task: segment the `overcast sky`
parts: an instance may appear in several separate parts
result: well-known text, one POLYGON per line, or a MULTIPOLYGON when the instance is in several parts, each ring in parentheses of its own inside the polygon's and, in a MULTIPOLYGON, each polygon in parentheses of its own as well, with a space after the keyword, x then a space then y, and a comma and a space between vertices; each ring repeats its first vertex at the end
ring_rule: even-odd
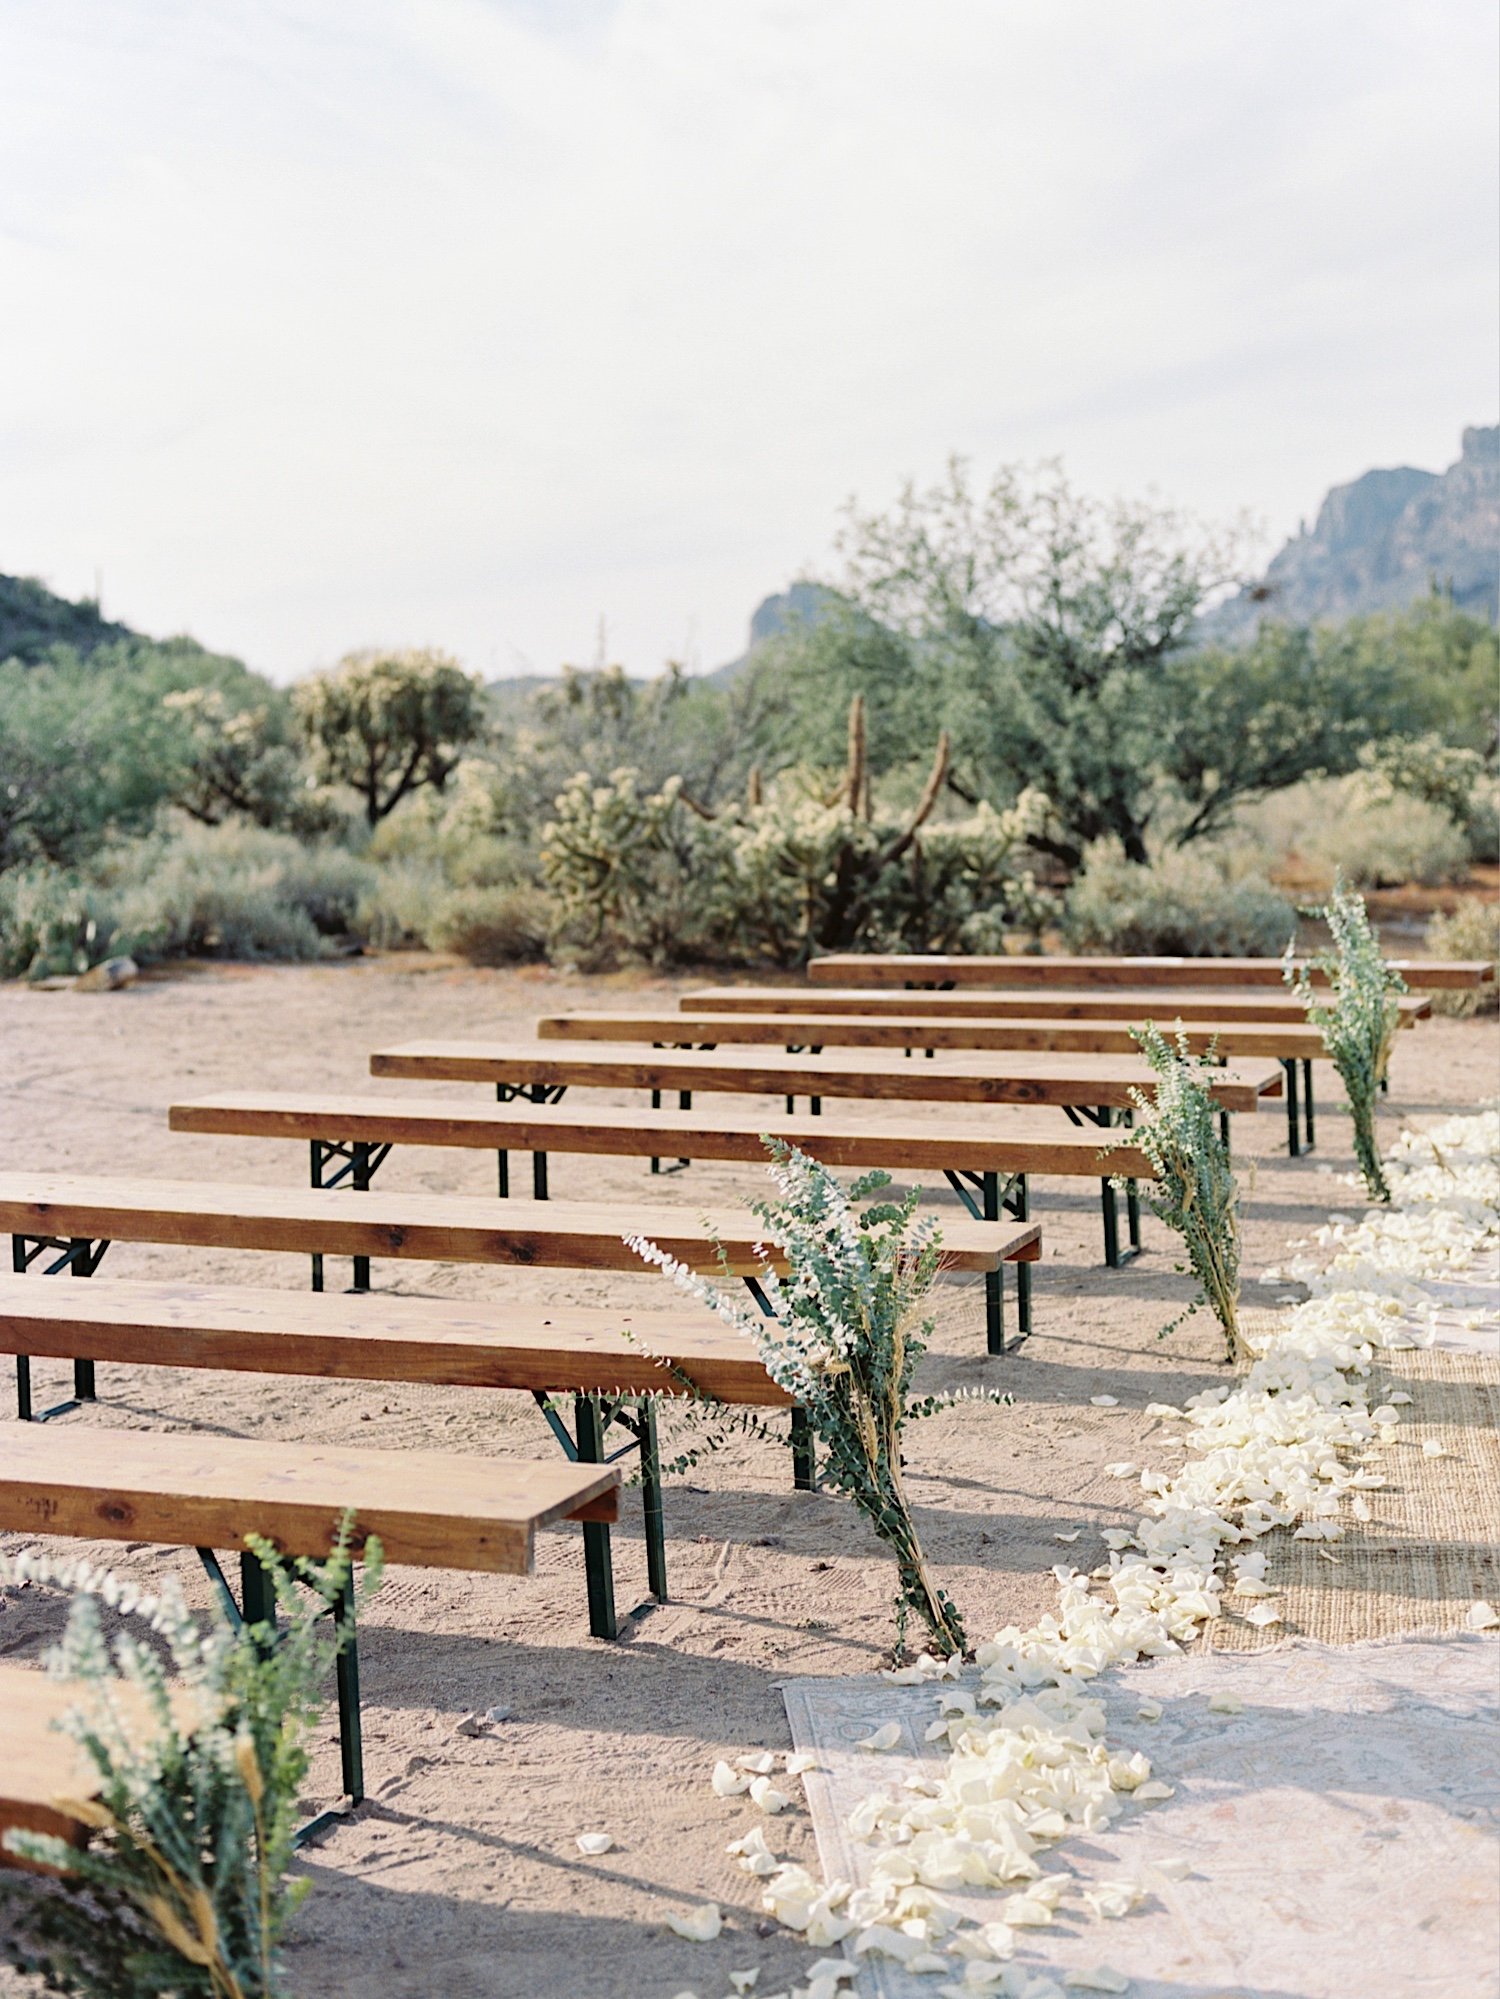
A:
POLYGON ((739 652, 757 599, 829 561, 841 502, 885 503, 904 476, 935 477, 955 450, 977 465, 1062 455, 1078 483, 1101 493, 1155 492, 1212 519, 1251 509, 1277 543, 1333 484, 1376 464, 1447 465, 1464 424, 1496 417, 1497 17, 1493 0, 1254 0, 222 0, 5 0, 0 10, 0 565, 79 596, 102 574, 105 612, 157 633, 185 630, 286 679, 364 643, 437 643, 489 675, 592 662, 604 619, 609 657, 647 674, 671 656, 709 668, 739 652))

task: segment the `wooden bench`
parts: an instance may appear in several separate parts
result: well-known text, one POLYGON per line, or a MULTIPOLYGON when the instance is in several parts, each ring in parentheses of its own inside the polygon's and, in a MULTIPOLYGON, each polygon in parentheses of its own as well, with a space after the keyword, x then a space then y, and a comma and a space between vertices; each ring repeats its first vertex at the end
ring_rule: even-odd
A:
MULTIPOLYGON (((747 986, 707 987, 680 995, 679 1011, 693 1015, 743 1013, 865 1015, 965 1019, 1034 1018, 1125 1021, 1139 1024, 1151 1019, 1166 1027, 1177 1022, 1306 1023, 1305 1009, 1290 993, 1195 991, 1187 989, 1063 990, 1050 987, 961 991, 905 990, 857 987, 747 986)), ((1400 1024, 1408 1028, 1432 1013, 1432 999, 1419 993, 1399 996, 1400 1024)))
MULTIPOLYGON (((1283 961, 1279 958, 1119 957, 1077 955, 850 954, 831 954, 810 960, 807 976, 813 984, 878 986, 935 985, 1146 987, 1284 986, 1283 961)), ((1489 961, 1394 959, 1388 962, 1412 987, 1429 990, 1473 989, 1495 982, 1495 968, 1489 961)), ((1300 959, 1293 962, 1322 980, 1316 965, 1300 959)))
MULTIPOLYGON (((755 1117, 718 1111, 569 1110, 526 1102, 468 1105, 450 1101, 233 1091, 173 1105, 168 1120, 174 1131, 306 1141, 310 1146, 312 1185, 326 1185, 332 1163, 345 1178, 367 1185, 394 1146, 403 1144, 495 1150, 499 1158, 499 1192, 510 1193, 509 1151, 531 1151, 534 1194, 547 1198, 549 1153, 649 1158, 654 1167, 665 1157, 765 1165, 765 1137, 781 1138, 831 1167, 941 1172, 975 1219, 1030 1218, 1028 1176, 1042 1174, 1100 1180, 1106 1264, 1122 1264, 1115 1181, 1149 1177, 1149 1161, 1128 1142, 1102 1149, 1099 1137, 1080 1135, 1021 1110, 1007 1110, 984 1122, 917 1123, 900 1111, 887 1111, 878 1122, 778 1114, 755 1117)), ((1022 1331, 1030 1327, 1029 1268, 1017 1269, 1022 1331)), ((1139 1202, 1131 1192, 1127 1199, 1131 1254, 1140 1247, 1139 1202)))
MULTIPOLYGON (((640 1233, 695 1270, 739 1276, 761 1304, 760 1276, 779 1262, 757 1218, 746 1210, 698 1215, 679 1207, 557 1202, 500 1204, 490 1198, 350 1191, 331 1201, 325 1193, 248 1185, 96 1179, 82 1176, 0 1173, 0 1230, 13 1236, 13 1270, 18 1274, 52 1253, 51 1273, 93 1274, 112 1240, 308 1254, 314 1257, 314 1288, 321 1289, 323 1255, 355 1258, 356 1289, 367 1289, 369 1260, 380 1257, 638 1273, 645 1267, 622 1238, 622 1225, 640 1233)), ((993 1352, 1003 1344, 1001 1273, 1004 1263, 1040 1257, 1040 1229, 1033 1221, 957 1220, 944 1228, 944 1269, 984 1275, 987 1333, 993 1352)), ((92 1363, 78 1362, 74 1374, 79 1400, 93 1395, 92 1363)), ((29 1374, 18 1360, 18 1399, 23 1415, 30 1413, 29 1374)))
MULTIPOLYGON (((839 1047, 915 1050, 1023 1051, 1137 1056, 1140 1049, 1128 1022, 1045 1018, 931 1019, 920 1015, 742 1014, 588 1011, 541 1017, 536 1025, 539 1039, 578 1042, 638 1041, 711 1050, 726 1044, 783 1045, 789 1053, 839 1047)), ((1267 1057, 1280 1062, 1285 1079, 1289 1152, 1294 1156, 1312 1148, 1315 1137, 1312 1062, 1329 1059, 1322 1032, 1305 1022, 1204 1021, 1178 1024, 1194 1054, 1215 1048, 1225 1059, 1267 1057), (1303 1106, 1304 1137, 1298 1114, 1299 1095, 1303 1106)))
MULTIPOLYGON (((615 1422, 630 1433, 639 1452, 649 1588, 658 1602, 667 1595, 659 1451, 652 1394, 694 1395, 728 1404, 785 1410, 792 1400, 770 1377, 750 1343, 708 1312, 612 1309, 551 1304, 494 1306, 393 1296, 294 1295, 233 1286, 151 1281, 45 1284, 26 1277, 0 1276, 0 1353, 76 1361, 217 1369, 529 1392, 571 1462, 607 1462, 608 1431, 615 1422), (552 1403, 561 1394, 575 1397, 575 1434, 570 1435, 552 1403)), ((618 1628, 608 1525, 599 1521, 584 1532, 590 1627, 595 1636, 613 1638, 618 1628)))
MULTIPOLYGON (((1053 1105, 1094 1114, 1133 1107, 1132 1091, 1153 1088, 1156 1076, 1142 1057, 1039 1054, 945 1056, 919 1064, 878 1052, 836 1057, 791 1055, 772 1049, 710 1053, 673 1048, 626 1053, 607 1043, 547 1047, 541 1043, 419 1040, 373 1053, 371 1074, 394 1078, 493 1083, 500 1101, 527 1094, 536 1102, 557 1101, 570 1086, 667 1091, 807 1096, 816 1104, 826 1097, 961 1103, 1053 1105)), ((1255 1112, 1263 1097, 1280 1096, 1284 1079, 1277 1063, 1250 1063, 1219 1070, 1210 1086, 1216 1102, 1225 1112, 1255 1112)))
MULTIPOLYGON (((619 1472, 607 1463, 515 1462, 430 1452, 392 1451, 150 1432, 94 1432, 96 1451, 81 1451, 77 1432, 24 1424, 10 1429, 0 1461, 0 1530, 39 1535, 156 1543, 196 1549, 231 1615, 255 1626, 274 1622, 275 1595, 258 1559, 244 1547, 247 1534, 259 1534, 286 1556, 327 1558, 346 1512, 353 1515, 351 1543, 356 1552, 375 1535, 391 1563, 513 1575, 532 1572, 536 1529, 566 1518, 603 1526, 617 1518, 619 1472), (241 1599, 237 1605, 214 1550, 241 1548, 241 1599)), ((344 1640, 337 1666, 343 1789, 351 1807, 364 1796, 358 1660, 352 1587, 346 1586, 333 1613, 344 1640)))
MULTIPOLYGON (((54 1871, 10 1853, 3 1841, 9 1831, 24 1831, 59 1838, 81 1849, 90 1830, 67 1806, 71 1801, 92 1802, 99 1790, 98 1768, 84 1749, 58 1726, 71 1709, 88 1703, 92 1690, 80 1681, 59 1678, 15 1663, 0 1661, 0 1865, 42 1872, 54 1871)), ((132 1733, 147 1742, 155 1717, 141 1690, 118 1681, 110 1691, 132 1733)), ((176 1704, 180 1723, 190 1718, 185 1701, 176 1704)))

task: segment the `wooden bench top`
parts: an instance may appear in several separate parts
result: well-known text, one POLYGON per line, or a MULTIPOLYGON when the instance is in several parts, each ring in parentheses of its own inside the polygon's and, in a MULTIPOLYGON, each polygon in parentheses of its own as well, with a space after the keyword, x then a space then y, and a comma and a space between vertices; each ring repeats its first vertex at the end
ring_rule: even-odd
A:
POLYGON ((408 1450, 381 1450, 144 1431, 81 1431, 74 1425, 12 1424, 0 1456, 0 1528, 17 1532, 224 1549, 242 1546, 247 1533, 259 1533, 288 1555, 321 1556, 331 1551, 343 1513, 354 1510, 353 1546, 376 1534, 392 1563, 513 1574, 531 1573, 536 1529, 561 1519, 615 1520, 620 1473, 615 1467, 553 1460, 534 1462, 408 1450))
MULTIPOLYGON (((875 1050, 853 1056, 797 1056, 774 1049, 701 1053, 676 1048, 627 1052, 608 1043, 557 1045, 419 1039, 371 1056, 371 1073, 382 1077, 524 1084, 982 1103, 1020 1103, 1129 1108, 1132 1089, 1150 1089, 1156 1079, 1143 1057, 1035 1053, 947 1055, 916 1062, 875 1050)), ((1285 1083, 1278 1063, 1251 1063, 1217 1071, 1210 1086, 1216 1101, 1227 1111, 1254 1111, 1263 1096, 1280 1096, 1285 1083)))
MULTIPOLYGON (((1009 1051, 1022 1050, 1136 1055, 1140 1052, 1129 1023, 1037 1017, 1001 1020, 821 1014, 697 1014, 613 1011, 591 1011, 540 1017, 537 1034, 544 1040, 682 1042, 707 1048, 731 1044, 1009 1051)), ((1225 1054, 1280 1059, 1328 1059, 1322 1032, 1306 1023, 1239 1023, 1216 1020, 1184 1024, 1190 1047, 1196 1054, 1214 1044, 1225 1054)))
MULTIPOLYGON (((1165 1027, 1177 1020, 1305 1024, 1305 1011, 1290 993, 1170 990, 1072 991, 1045 989, 957 991, 892 990, 852 987, 800 987, 725 986, 700 989, 680 996, 679 1011, 693 1015, 742 1013, 863 1015, 966 1019, 1043 1018, 1142 1022, 1152 1018, 1165 1027)), ((1399 997, 1401 1024, 1408 1027, 1433 1012, 1430 996, 1410 994, 1399 997)))
MULTIPOLYGON (((80 1681, 56 1678, 38 1669, 0 1660, 0 1836, 12 1829, 51 1835, 81 1847, 87 1830, 75 1816, 62 1809, 63 1800, 91 1801, 98 1792, 97 1767, 80 1745, 56 1726, 71 1709, 81 1705, 89 1712, 91 1689, 80 1681)), ((144 1741, 155 1717, 140 1688, 116 1681, 110 1690, 133 1729, 138 1726, 144 1741)), ((29 1867, 0 1845, 0 1866, 29 1867)), ((175 1697, 180 1721, 191 1718, 185 1693, 175 1697)))
POLYGON ((86 1283, 0 1275, 0 1352, 46 1357, 295 1374, 318 1377, 567 1393, 686 1393, 683 1375, 702 1393, 733 1403, 785 1407, 791 1398, 770 1379, 751 1342, 705 1310, 638 1310, 508 1302, 503 1305, 373 1294, 286 1293, 226 1285, 96 1278, 86 1283))
MULTIPOLYGON (((807 977, 815 984, 898 986, 911 982, 1009 986, 1067 985, 1116 987, 1171 986, 1283 986, 1283 961, 1278 958, 1116 957, 1079 955, 929 955, 830 954, 810 961, 807 977)), ((1470 989, 1494 982, 1494 966, 1487 961, 1395 959, 1389 961, 1411 986, 1428 989, 1470 989)))
MULTIPOLYGON (((709 1273, 725 1267, 736 1276, 757 1275, 772 1256, 762 1256, 763 1227, 748 1210, 701 1214, 684 1205, 507 1200, 441 1195, 269 1188, 257 1185, 100 1178, 59 1174, 0 1173, 0 1232, 33 1236, 141 1241, 178 1245, 615 1271, 641 1271, 646 1267, 622 1239, 622 1230, 638 1231, 690 1266, 709 1273)), ((1039 1224, 964 1220, 944 1221, 945 1262, 949 1268, 989 1272, 1005 1262, 1039 1257, 1039 1224)))
POLYGON ((1121 1142, 1104 1154, 1105 1132, 1077 1129, 1048 1114, 1004 1107, 985 1120, 934 1122, 885 1109, 879 1120, 773 1113, 750 1115, 707 1109, 649 1111, 609 1108, 574 1110, 565 1105, 463 1103, 450 1100, 297 1093, 229 1092, 171 1105, 168 1120, 173 1131, 305 1140, 406 1144, 632 1157, 672 1157, 766 1164, 764 1137, 780 1137, 831 1167, 1044 1174, 1149 1178, 1149 1165, 1137 1147, 1121 1142))

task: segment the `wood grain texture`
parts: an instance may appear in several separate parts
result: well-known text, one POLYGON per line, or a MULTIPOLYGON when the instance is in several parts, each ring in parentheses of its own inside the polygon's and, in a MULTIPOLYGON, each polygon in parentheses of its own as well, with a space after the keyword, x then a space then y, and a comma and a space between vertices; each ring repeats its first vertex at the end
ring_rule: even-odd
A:
MULTIPOLYGON (((909 981, 1008 986, 1076 985, 1081 986, 1283 986, 1283 968, 1281 959, 1237 958, 934 955, 854 954, 815 957, 808 966, 808 978, 815 984, 901 986, 909 981)), ((1484 961, 1392 959, 1391 964, 1411 986, 1427 989, 1473 989, 1494 981, 1494 965, 1484 961)))
MULTIPOLYGON (((730 1044, 782 1046, 1011 1051, 1138 1055, 1130 1023, 1037 1017, 1002 1020, 929 1018, 907 1015, 645 1013, 592 1011, 540 1017, 536 1033, 543 1040, 678 1042, 708 1048, 730 1044)), ((1328 1060, 1322 1032, 1306 1023, 1240 1023, 1217 1019, 1182 1026, 1193 1053, 1204 1053, 1213 1045, 1224 1055, 1309 1060, 1328 1060)))
MULTIPOLYGON (((622 1239, 621 1230, 639 1232, 685 1263, 711 1273, 726 1264, 734 1275, 755 1275, 763 1268, 763 1225, 746 1210, 698 1215, 688 1208, 645 1204, 545 1202, 391 1193, 278 1189, 252 1185, 97 1178, 57 1174, 0 1174, 0 1232, 218 1247, 596 1270, 639 1271, 643 1264, 622 1239)), ((1009 1260, 1035 1260, 1039 1255, 1039 1223, 954 1220, 944 1224, 945 1259, 952 1269, 985 1271, 1009 1260)))
MULTIPOLYGON (((62 1807, 66 1800, 92 1801, 98 1793, 97 1768, 84 1750, 55 1726, 74 1706, 89 1709, 90 1689, 81 1682, 55 1678, 39 1669, 0 1661, 0 1836, 12 1829, 51 1835, 81 1847, 87 1834, 81 1822, 62 1807)), ((112 1692, 133 1735, 145 1743, 154 1729, 154 1714, 139 1688, 117 1683, 112 1692)), ((179 1727, 191 1715, 187 1695, 175 1696, 179 1727)), ((0 1866, 32 1869, 0 1846, 0 1866)))
POLYGON ((620 1472, 614 1467, 552 1460, 533 1463, 415 1451, 382 1451, 203 1435, 116 1431, 84 1433, 61 1425, 10 1424, 0 1459, 0 1528, 21 1533, 154 1542, 185 1547, 239 1548, 249 1533, 259 1533, 288 1555, 321 1556, 331 1551, 344 1512, 354 1512, 353 1545, 377 1535, 391 1563, 502 1573, 530 1573, 535 1530, 561 1518, 615 1519, 620 1472))
MULTIPOLYGON (((880 1052, 809 1057, 768 1050, 699 1053, 675 1048, 627 1053, 609 1044, 490 1043, 433 1039, 409 1042, 371 1055, 371 1073, 381 1077, 497 1083, 678 1090, 988 1104, 1017 1103, 1128 1108, 1133 1089, 1151 1090, 1156 1077, 1142 1057, 1035 1053, 943 1055, 926 1062, 880 1052)), ((1284 1077, 1278 1064, 1247 1061, 1217 1072, 1209 1087, 1218 1104, 1230 1111, 1255 1111, 1263 1097, 1282 1095, 1284 1077)))
MULTIPOLYGON (((678 1010, 691 1014, 768 1013, 786 1014, 885 1015, 964 1019, 1044 1018, 1171 1022, 1215 1020, 1251 1023, 1305 1023, 1305 1009, 1288 993, 1146 988, 1116 991, 1044 989, 956 991, 902 990, 857 987, 755 986, 708 987, 681 995, 678 1010)), ((1409 1027, 1433 1011, 1430 997, 1410 993, 1398 999, 1402 1026, 1409 1027)))
POLYGON ((97 1278, 87 1283, 67 1283, 0 1275, 0 1352, 47 1357, 548 1392, 686 1393, 683 1376, 701 1393, 735 1403, 784 1408, 791 1399, 771 1380, 750 1341, 708 1313, 430 1300, 385 1294, 281 1293, 236 1286, 97 1278))
POLYGON ((603 1108, 584 1111, 561 1105, 457 1103, 447 1099, 371 1098, 315 1093, 230 1092, 171 1105, 168 1122, 175 1131, 274 1138, 465 1147, 632 1157, 673 1157, 764 1164, 764 1137, 782 1138, 832 1167, 1047 1174, 1069 1177, 1149 1177, 1148 1163, 1137 1147, 1122 1143, 1103 1151, 1105 1132, 1077 1130, 1056 1113, 1001 1107, 985 1121, 944 1122, 941 1128, 887 1111, 879 1122, 851 1123, 834 1115, 738 1114, 701 1108, 655 1112, 603 1108))

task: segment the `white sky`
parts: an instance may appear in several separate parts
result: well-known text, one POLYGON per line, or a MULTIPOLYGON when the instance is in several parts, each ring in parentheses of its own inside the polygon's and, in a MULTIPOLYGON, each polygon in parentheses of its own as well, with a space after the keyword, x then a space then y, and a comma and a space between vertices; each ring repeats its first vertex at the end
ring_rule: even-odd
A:
POLYGON ((1484 0, 732 0, 7 0, 0 10, 0 567, 82 595, 102 570, 105 612, 157 633, 185 630, 285 679, 366 642, 443 644, 488 675, 590 662, 605 618, 609 656, 644 674, 672 655, 708 667, 740 652, 755 601, 828 560, 842 500, 885 503, 905 475, 934 478, 955 449, 979 467, 1058 454, 1085 488, 1160 495, 1216 519, 1250 508, 1278 542, 1333 484, 1376 464, 1451 462, 1463 424, 1495 420, 1497 333, 1497 10, 1484 0))

